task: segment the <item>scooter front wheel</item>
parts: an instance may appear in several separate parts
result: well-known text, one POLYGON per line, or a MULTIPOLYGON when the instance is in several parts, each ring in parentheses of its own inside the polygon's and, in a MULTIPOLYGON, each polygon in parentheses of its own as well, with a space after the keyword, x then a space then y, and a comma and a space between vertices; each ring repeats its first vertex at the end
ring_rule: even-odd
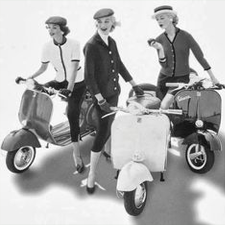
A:
POLYGON ((142 213, 143 210, 145 206, 147 199, 147 183, 146 181, 142 183, 134 190, 129 192, 124 192, 123 199, 124 197, 124 205, 127 212, 129 214, 133 216, 137 216, 142 213))
POLYGON ((194 143, 192 144, 187 146, 186 151, 186 161, 189 167, 193 172, 201 174, 208 172, 212 167, 214 163, 214 152, 210 150, 210 149, 207 143, 203 144, 198 144, 194 143))
POLYGON ((35 158, 36 154, 36 150, 34 147, 30 146, 24 146, 18 149, 19 150, 11 151, 7 152, 6 161, 7 168, 12 172, 15 173, 21 173, 27 170, 32 164, 35 158))

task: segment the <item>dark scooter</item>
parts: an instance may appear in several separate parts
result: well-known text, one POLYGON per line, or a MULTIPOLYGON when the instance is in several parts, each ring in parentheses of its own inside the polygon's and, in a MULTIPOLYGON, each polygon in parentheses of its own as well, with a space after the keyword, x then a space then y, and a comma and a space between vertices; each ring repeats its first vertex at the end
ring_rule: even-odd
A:
MULTIPOLYGON (((32 164, 36 155, 36 148, 40 148, 41 146, 39 139, 43 140, 51 144, 61 146, 65 146, 71 144, 70 132, 70 128, 68 120, 59 123, 59 124, 52 126, 51 124, 51 120, 53 112, 53 103, 52 98, 56 95, 60 95, 60 91, 57 91, 51 88, 47 88, 39 84, 34 79, 27 79, 19 78, 16 83, 24 84, 28 87, 23 94, 20 105, 19 112, 19 120, 22 125, 21 129, 12 131, 5 137, 1 146, 1 149, 7 151, 6 160, 7 169, 14 173, 21 173, 27 170, 32 164)), ((80 117, 80 127, 81 131, 80 136, 83 137, 90 134, 94 134, 98 126, 98 122, 96 118, 96 114, 90 93, 86 91, 82 98, 80 117)))
POLYGON ((214 164, 215 158, 214 151, 222 151, 222 144, 218 135, 221 121, 221 107, 222 101, 218 90, 222 90, 225 86, 221 84, 214 86, 210 86, 207 79, 203 79, 191 84, 167 84, 168 87, 175 86, 180 90, 175 94, 174 101, 172 108, 177 109, 181 109, 183 112, 182 116, 171 115, 171 119, 173 124, 172 136, 177 137, 184 138, 183 144, 187 145, 185 153, 186 162, 191 170, 196 173, 202 174, 210 171, 214 164))
MULTIPOLYGON (((171 133, 172 137, 184 138, 182 144, 187 145, 185 153, 186 161, 191 171, 201 174, 206 173, 213 167, 215 159, 214 151, 222 151, 222 145, 218 135, 221 121, 221 106, 222 102, 221 97, 218 91, 224 89, 225 85, 221 84, 215 85, 217 86, 208 85, 206 79, 202 79, 193 83, 186 84, 176 83, 170 83, 166 86, 173 87, 177 87, 177 92, 175 95, 174 102, 170 109, 180 109, 184 113, 181 115, 169 115, 171 122, 172 120, 171 133)), ((155 95, 157 95, 157 87, 154 85, 148 83, 139 85, 143 90, 151 92, 155 95)), ((128 96, 133 96, 133 91, 131 90, 128 96)))

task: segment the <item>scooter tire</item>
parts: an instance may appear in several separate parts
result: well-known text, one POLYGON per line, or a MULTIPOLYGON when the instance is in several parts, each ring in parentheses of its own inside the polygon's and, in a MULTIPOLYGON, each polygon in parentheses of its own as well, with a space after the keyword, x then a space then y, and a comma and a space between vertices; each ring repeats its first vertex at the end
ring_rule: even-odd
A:
POLYGON ((128 214, 132 215, 133 216, 137 216, 141 214, 145 206, 147 199, 147 192, 148 188, 147 185, 147 181, 146 181, 142 183, 135 189, 135 190, 127 192, 124 192, 123 199, 124 197, 124 206, 128 214), (141 192, 141 196, 140 194, 141 192))
POLYGON ((186 155, 185 153, 186 159, 186 161, 191 171, 192 171, 199 174, 203 174, 208 172, 209 171, 210 171, 214 164, 215 159, 214 152, 210 150, 210 148, 208 144, 206 143, 202 143, 200 146, 202 154, 194 158, 194 154, 196 154, 195 149, 197 145, 198 144, 193 143, 193 144, 188 145, 186 149, 186 155), (192 155, 193 157, 190 156, 192 155))
POLYGON ((29 169, 29 168, 32 164, 35 158, 36 154, 36 150, 34 147, 30 146, 24 146, 14 151, 11 151, 7 152, 6 161, 7 168, 12 172, 15 173, 22 173, 29 169))

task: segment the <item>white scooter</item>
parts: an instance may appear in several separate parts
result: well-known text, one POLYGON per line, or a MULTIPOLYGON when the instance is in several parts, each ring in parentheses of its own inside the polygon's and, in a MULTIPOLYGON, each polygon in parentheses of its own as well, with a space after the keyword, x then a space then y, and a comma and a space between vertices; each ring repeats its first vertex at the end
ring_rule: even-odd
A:
POLYGON ((166 165, 167 154, 170 138, 170 119, 165 115, 165 113, 182 115, 182 110, 160 110, 159 108, 160 100, 150 94, 146 94, 142 97, 132 97, 128 99, 128 106, 126 109, 122 108, 115 108, 114 110, 119 111, 112 125, 111 132, 111 155, 114 168, 118 170, 117 185, 117 192, 123 196, 125 208, 128 214, 135 216, 139 215, 144 209, 147 199, 147 181, 154 181, 151 172, 161 172, 161 180, 163 180, 163 171, 165 171, 166 165))

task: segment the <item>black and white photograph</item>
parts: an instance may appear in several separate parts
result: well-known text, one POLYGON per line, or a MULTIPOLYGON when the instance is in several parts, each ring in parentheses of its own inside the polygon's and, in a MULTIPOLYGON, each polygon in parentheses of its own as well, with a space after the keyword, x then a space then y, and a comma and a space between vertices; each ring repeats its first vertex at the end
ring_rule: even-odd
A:
POLYGON ((219 0, 166 0, 0 0, 0 145, 0 225, 161 225, 225 225, 225 95, 224 56, 225 45, 224 38, 224 19, 225 1, 219 0))

